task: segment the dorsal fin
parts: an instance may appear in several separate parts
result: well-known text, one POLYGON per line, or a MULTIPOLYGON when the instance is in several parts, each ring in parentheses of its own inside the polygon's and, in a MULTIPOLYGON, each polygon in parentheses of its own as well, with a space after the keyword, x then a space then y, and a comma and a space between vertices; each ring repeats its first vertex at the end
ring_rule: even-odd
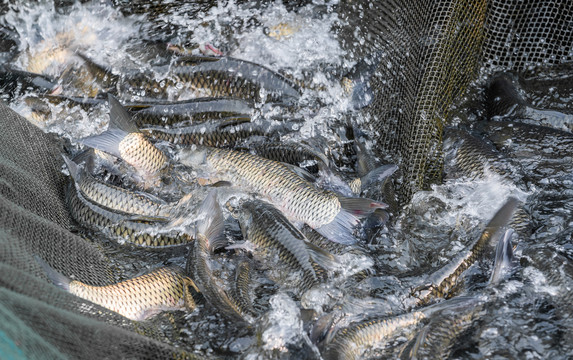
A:
POLYGON ((124 131, 128 133, 136 133, 140 131, 132 120, 131 116, 119 101, 112 95, 108 93, 108 100, 110 108, 110 112, 109 114, 110 120, 108 130, 112 130, 117 129, 124 131))

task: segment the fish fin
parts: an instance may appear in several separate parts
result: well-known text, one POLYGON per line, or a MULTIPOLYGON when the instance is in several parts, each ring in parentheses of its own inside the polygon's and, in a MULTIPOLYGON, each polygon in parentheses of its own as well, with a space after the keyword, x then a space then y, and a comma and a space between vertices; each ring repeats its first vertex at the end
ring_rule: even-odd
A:
POLYGON ((334 268, 336 264, 336 259, 333 254, 326 250, 321 248, 320 247, 309 242, 305 241, 306 246, 313 261, 320 267, 328 271, 334 268))
POLYGON ((109 115, 110 119, 108 129, 117 129, 125 131, 127 133, 136 133, 140 131, 132 120, 131 116, 122 104, 112 95, 108 93, 108 102, 110 107, 110 111, 109 115))
POLYGON ((282 162, 283 166, 284 165, 290 170, 307 181, 312 183, 316 182, 317 178, 313 175, 307 171, 295 165, 294 165, 287 163, 282 162))
POLYGON ((496 254, 495 258, 494 267, 490 279, 490 284, 496 284, 503 278, 504 274, 504 270, 510 268, 515 259, 513 253, 513 249, 511 239, 514 233, 513 229, 508 229, 503 236, 501 236, 496 247, 496 254))
POLYGON ((217 201, 217 190, 211 190, 201 205, 199 212, 199 222, 197 226, 197 233, 205 236, 208 241, 209 251, 213 251, 223 247, 227 244, 227 240, 224 234, 224 219, 222 211, 217 201))
POLYGON ((79 153, 74 156, 72 160, 73 162, 79 166, 83 164, 85 170, 90 173, 94 173, 96 164, 95 163, 95 154, 93 149, 92 148, 88 148, 83 150, 79 153))
POLYGON ((46 262, 38 256, 34 256, 37 263, 42 267, 50 281, 55 285, 64 290, 69 292, 69 285, 71 281, 68 277, 60 273, 53 268, 46 262))
POLYGON ((80 143, 84 145, 95 149, 100 150, 115 156, 121 159, 121 155, 119 151, 119 144, 125 137, 128 133, 122 130, 116 129, 108 129, 108 130, 98 135, 90 136, 79 140, 80 143))
POLYGON ((331 222, 316 229, 319 233, 331 241, 347 245, 355 244, 357 240, 353 233, 354 228, 358 223, 359 221, 357 217, 351 213, 343 209, 342 209, 331 222))
POLYGON ((369 214, 373 212, 377 209, 383 209, 388 208, 388 205, 371 199, 365 198, 352 198, 340 196, 339 199, 342 209, 356 216, 361 217, 369 214))
POLYGON ((62 157, 68 169, 70 176, 73 180, 75 182, 79 181, 80 177, 80 169, 78 164, 77 164, 66 156, 62 154, 62 157))
POLYGON ((392 164, 388 165, 384 165, 374 169, 361 178, 361 192, 363 192, 371 186, 376 182, 385 180, 395 173, 399 166, 392 164))

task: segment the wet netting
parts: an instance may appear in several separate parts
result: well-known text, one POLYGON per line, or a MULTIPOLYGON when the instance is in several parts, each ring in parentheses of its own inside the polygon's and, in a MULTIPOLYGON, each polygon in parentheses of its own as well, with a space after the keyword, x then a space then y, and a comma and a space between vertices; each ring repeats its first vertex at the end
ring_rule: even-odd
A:
POLYGON ((563 63, 573 60, 571 19, 573 15, 573 9, 567 1, 439 1, 433 2, 354 1, 341 3, 339 12, 349 25, 340 29, 342 42, 358 60, 378 50, 384 50, 381 61, 371 81, 375 90, 373 102, 365 111, 370 118, 368 125, 377 141, 376 148, 378 155, 398 158, 404 173, 404 182, 400 190, 401 199, 408 201, 415 192, 441 180, 443 167, 442 142, 443 125, 448 121, 448 112, 453 102, 461 96, 482 67, 495 71, 509 70, 522 71, 538 66, 563 63))
MULTIPOLYGON (((415 193, 441 181, 444 164, 442 144, 444 125, 450 121, 449 109, 460 98, 481 70, 486 73, 502 70, 525 71, 540 66, 562 64, 573 60, 573 8, 569 0, 411 1, 371 1, 353 0, 334 4, 333 8, 341 20, 333 30, 353 61, 381 53, 372 61, 378 64, 370 83, 373 99, 360 110, 365 116, 365 122, 359 125, 374 141, 374 149, 379 157, 399 164, 402 178, 396 184, 401 202, 406 204, 415 193)), ((0 107, 0 353, 1 359, 115 358, 154 359, 206 357, 199 344, 196 349, 176 347, 182 315, 166 315, 147 321, 137 322, 63 291, 51 283, 35 257, 41 258, 57 271, 90 285, 108 285, 124 278, 121 270, 112 265, 99 244, 83 237, 72 220, 64 198, 68 179, 62 172, 64 143, 54 135, 45 133, 2 103, 0 107)), ((143 4, 131 12, 136 14, 153 11, 156 7, 143 4)), ((300 358, 302 354, 285 352, 282 357, 300 358)), ((209 327, 195 329, 208 337, 209 327)), ((170 8, 180 2, 166 1, 170 8)), ((289 1, 289 9, 297 7, 289 1)))

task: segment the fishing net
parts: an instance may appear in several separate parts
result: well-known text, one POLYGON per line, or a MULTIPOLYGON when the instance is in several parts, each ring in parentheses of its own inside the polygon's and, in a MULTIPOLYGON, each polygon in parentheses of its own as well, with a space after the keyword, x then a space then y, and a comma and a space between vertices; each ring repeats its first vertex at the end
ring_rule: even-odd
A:
POLYGON ((536 66, 564 63, 572 60, 572 25, 573 9, 567 1, 494 1, 442 1, 430 2, 360 1, 342 2, 339 11, 346 24, 340 28, 340 36, 343 44, 356 60, 383 49, 382 58, 372 79, 373 101, 364 111, 368 120, 367 126, 376 142, 376 150, 380 156, 390 155, 401 167, 404 178, 399 191, 401 199, 407 202, 416 191, 429 188, 430 184, 440 182, 443 168, 442 143, 443 126, 449 121, 449 111, 456 100, 463 95, 471 81, 477 78, 480 68, 486 73, 505 70, 524 71, 536 66))
MULTIPOLYGON (((381 50, 382 57, 371 83, 373 102, 362 110, 367 118, 366 127, 376 141, 376 150, 380 156, 389 156, 399 163, 404 177, 399 189, 402 200, 407 201, 418 190, 440 181, 443 167, 442 134, 444 125, 449 119, 449 109, 464 93, 481 68, 486 72, 501 70, 526 71, 536 66, 558 64, 573 60, 573 8, 567 0, 417 1, 405 2, 356 0, 341 2, 336 11, 342 20, 338 31, 340 40, 355 61, 381 50)), ((42 258, 58 271, 92 285, 110 284, 119 277, 99 247, 76 234, 64 200, 65 177, 61 172, 62 142, 36 128, 4 105, 0 104, 0 265, 0 357, 17 359, 52 358, 192 358, 191 350, 172 347, 172 333, 152 321, 136 323, 98 306, 61 291, 51 284, 35 260, 35 256, 42 258)))

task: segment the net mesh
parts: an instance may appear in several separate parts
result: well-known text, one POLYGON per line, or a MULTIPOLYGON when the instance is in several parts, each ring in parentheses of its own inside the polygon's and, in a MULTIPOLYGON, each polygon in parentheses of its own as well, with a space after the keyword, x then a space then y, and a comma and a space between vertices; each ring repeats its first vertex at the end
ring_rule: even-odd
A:
MULTIPOLYGON (((373 102, 362 110, 379 155, 391 157, 400 164, 404 178, 399 187, 400 198, 405 202, 418 190, 440 181, 443 167, 442 144, 443 125, 449 121, 449 110, 482 68, 486 72, 501 70, 525 71, 539 65, 552 65, 571 61, 573 56, 573 10, 568 1, 530 0, 446 1, 379 2, 356 0, 341 2, 337 10, 343 21, 338 31, 341 42, 356 61, 381 49, 382 59, 371 82, 374 93, 373 102)), ((90 242, 75 235, 64 200, 64 177, 61 172, 61 143, 37 129, 4 105, 0 104, 0 247, 0 354, 7 358, 184 358, 193 356, 171 345, 171 339, 152 322, 135 323, 105 309, 61 291, 49 283, 33 256, 39 256, 60 272, 92 285, 110 284, 116 276, 104 254, 90 242)))

